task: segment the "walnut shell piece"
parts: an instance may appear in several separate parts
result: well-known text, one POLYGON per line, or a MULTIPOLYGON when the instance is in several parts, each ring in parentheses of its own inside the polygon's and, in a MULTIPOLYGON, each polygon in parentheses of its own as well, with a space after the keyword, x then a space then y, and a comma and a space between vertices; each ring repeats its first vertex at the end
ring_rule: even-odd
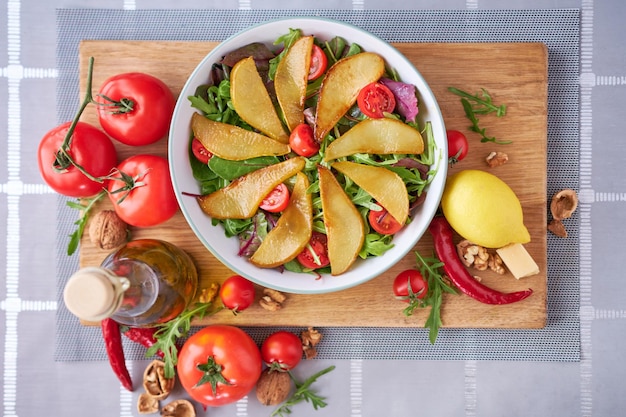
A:
POLYGON ((116 214, 114 210, 102 210, 94 215, 90 221, 89 230, 89 234, 90 240, 97 248, 105 250, 112 250, 122 245, 127 241, 129 236, 128 225, 116 214))
POLYGON ((175 382, 175 378, 165 378, 165 365, 163 361, 156 359, 151 362, 146 368, 143 375, 143 386, 147 394, 157 400, 162 400, 168 397, 174 388, 175 382))
POLYGON ((159 400, 145 392, 141 393, 138 399, 137 408, 139 414, 153 414, 159 412, 159 400))
POLYGON ((291 390, 292 383, 291 378, 287 372, 282 371, 269 368, 266 368, 261 374, 257 382, 256 389, 256 396, 260 403, 264 405, 278 405, 287 399, 291 390))
POLYGON ((161 410, 161 417, 196 417, 196 413, 195 409, 193 405, 190 401, 184 399, 180 399, 171 402, 165 405, 161 410))
POLYGON ((568 236, 567 231, 564 225, 561 220, 553 219, 548 225, 548 230, 558 237, 565 238, 568 236))
POLYGON ((578 199, 577 195, 575 191, 570 189, 563 189, 555 194, 552 198, 550 206, 551 214, 555 220, 562 220, 571 217, 571 216, 577 208, 578 203, 578 199))

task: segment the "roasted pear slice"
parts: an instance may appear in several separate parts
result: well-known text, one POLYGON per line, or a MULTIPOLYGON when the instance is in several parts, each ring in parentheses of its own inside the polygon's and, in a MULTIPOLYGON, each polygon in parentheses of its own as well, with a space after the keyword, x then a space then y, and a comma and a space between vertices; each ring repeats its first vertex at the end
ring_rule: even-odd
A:
POLYGON ((348 270, 356 259, 364 242, 365 234, 364 222, 362 217, 331 171, 320 165, 318 169, 320 194, 328 244, 328 255, 330 262, 332 275, 339 275, 348 270))
POLYGON ((256 212, 263 199, 279 184, 293 176, 304 168, 305 162, 302 157, 295 157, 282 162, 265 167, 249 173, 235 180, 225 187, 210 194, 198 197, 197 199, 203 211, 211 217, 219 219, 244 219, 252 217, 256 212))
POLYGON ((399 175, 392 171, 386 168, 360 164, 346 161, 332 163, 331 167, 335 169, 348 177, 362 189, 372 196, 375 200, 387 210, 391 216, 401 224, 405 223, 407 219, 409 210, 409 199, 405 184, 399 175))
POLYGON ((315 139, 321 143, 323 139, 355 102, 361 89, 367 85, 380 79, 385 70, 385 64, 383 58, 375 53, 363 52, 342 59, 335 63, 327 72, 320 89, 316 112, 314 132, 315 139))
POLYGON ((389 118, 367 119, 357 124, 341 136, 329 144, 324 155, 324 160, 328 161, 357 153, 380 154, 421 154, 424 150, 424 141, 418 130, 398 120, 389 118))
POLYGON ((288 206, 283 212, 276 225, 266 236, 259 247, 250 258, 250 262, 259 267, 272 268, 283 264, 295 258, 306 246, 312 236, 312 203, 311 194, 306 192, 310 182, 305 174, 298 172, 294 186, 288 206))
POLYGON ((277 156, 284 155, 290 152, 290 146, 266 136, 232 125, 208 119, 197 113, 193 113, 192 118, 191 125, 194 136, 202 143, 207 150, 221 158, 231 160, 237 161, 264 156, 277 156))
POLYGON ((313 36, 305 36, 298 39, 289 49, 278 65, 275 73, 274 82, 276 94, 279 104, 283 112, 286 123, 291 132, 298 125, 304 122, 304 116, 303 112, 304 108, 313 41, 313 36))
POLYGON ((250 125, 272 138, 284 143, 288 143, 289 138, 277 114, 271 99, 262 79, 257 70, 255 62, 252 56, 239 61, 231 70, 231 99, 234 107, 239 116, 250 125))

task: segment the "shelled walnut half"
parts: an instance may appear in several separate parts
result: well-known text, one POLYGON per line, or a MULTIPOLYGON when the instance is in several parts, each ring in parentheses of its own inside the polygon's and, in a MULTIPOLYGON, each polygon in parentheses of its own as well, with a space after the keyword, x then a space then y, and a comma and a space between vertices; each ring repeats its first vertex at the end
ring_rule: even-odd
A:
POLYGON ((486 248, 471 242, 467 240, 463 240, 456 245, 458 254, 463 263, 468 267, 472 267, 480 271, 484 271, 489 269, 501 275, 503 275, 506 271, 503 261, 497 253, 491 252, 486 248))
POLYGON ((287 298, 284 294, 276 290, 265 288, 264 287, 262 296, 259 300, 259 304, 266 310, 271 311, 276 311, 282 309, 283 305, 287 298))
POLYGON ((303 352, 306 359, 313 359, 317 354, 316 347, 322 339, 322 333, 315 329, 310 327, 306 330, 301 332, 301 339, 303 352))

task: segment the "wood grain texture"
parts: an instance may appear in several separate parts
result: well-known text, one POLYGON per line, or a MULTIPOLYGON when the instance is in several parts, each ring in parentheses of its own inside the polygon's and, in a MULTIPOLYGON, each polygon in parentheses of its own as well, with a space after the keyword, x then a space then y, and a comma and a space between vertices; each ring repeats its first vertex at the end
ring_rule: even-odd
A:
MULTIPOLYGON (((445 296, 441 314, 444 327, 483 328, 541 328, 546 324, 547 272, 547 239, 546 234, 547 212, 547 47, 539 43, 440 44, 428 43, 403 43, 394 45, 412 61, 425 78, 438 100, 447 128, 466 132, 470 143, 470 152, 467 158, 451 168, 450 173, 469 168, 488 170, 506 181, 521 199, 525 218, 532 240, 526 247, 540 267, 540 274, 517 281, 510 275, 501 276, 487 272, 476 273, 486 285, 507 292, 533 288, 535 294, 521 302, 504 306, 492 306, 480 303, 466 296, 445 296), (468 131, 469 122, 465 117, 459 98, 446 90, 450 85, 472 93, 487 89, 497 104, 508 104, 508 113, 503 119, 493 115, 481 116, 480 123, 491 135, 514 142, 509 145, 482 144, 478 135, 468 131), (495 168, 488 168, 483 159, 493 150, 505 151, 510 157, 508 164, 495 168)), ((418 311, 410 318, 401 314, 405 305, 395 300, 391 291, 392 280, 402 270, 416 267, 415 256, 412 252, 384 274, 360 286, 335 293, 316 295, 291 294, 280 312, 267 312, 256 304, 248 310, 236 316, 226 310, 206 319, 196 325, 219 322, 245 326, 339 326, 422 327, 429 310, 418 311)), ((84 91, 89 56, 95 58, 94 91, 109 76, 123 72, 139 71, 153 74, 167 83, 175 94, 179 94, 185 81, 199 62, 216 44, 208 42, 99 41, 82 41, 79 52, 81 95, 84 91)), ((194 259, 200 270, 201 287, 207 287, 211 281, 222 281, 233 273, 212 256, 195 236, 179 211, 170 221, 157 227, 144 229, 133 229, 133 238, 153 237, 168 240, 186 250, 194 259)), ((80 266, 99 265, 107 253, 95 248, 85 235, 80 248, 80 266)), ((167 154, 166 138, 141 149, 141 153, 167 154)), ((432 241, 428 232, 414 248, 424 255, 432 254, 432 241)), ((138 149, 116 143, 120 160, 138 152, 138 149)), ((99 126, 92 107, 83 116, 83 120, 99 126)), ((108 200, 101 208, 110 207, 108 200)))

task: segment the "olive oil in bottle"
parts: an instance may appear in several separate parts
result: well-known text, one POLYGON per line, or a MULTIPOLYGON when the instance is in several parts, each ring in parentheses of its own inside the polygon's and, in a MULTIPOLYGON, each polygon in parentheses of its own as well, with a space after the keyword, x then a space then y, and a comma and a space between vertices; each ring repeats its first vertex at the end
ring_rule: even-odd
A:
POLYGON ((147 327, 166 322, 178 316, 194 299, 198 284, 197 270, 190 256, 175 245, 161 240, 151 239, 141 239, 131 241, 107 256, 99 267, 88 267, 82 268, 69 278, 64 290, 64 301, 69 311, 84 321, 98 321, 110 317, 119 323, 135 327, 147 327))

